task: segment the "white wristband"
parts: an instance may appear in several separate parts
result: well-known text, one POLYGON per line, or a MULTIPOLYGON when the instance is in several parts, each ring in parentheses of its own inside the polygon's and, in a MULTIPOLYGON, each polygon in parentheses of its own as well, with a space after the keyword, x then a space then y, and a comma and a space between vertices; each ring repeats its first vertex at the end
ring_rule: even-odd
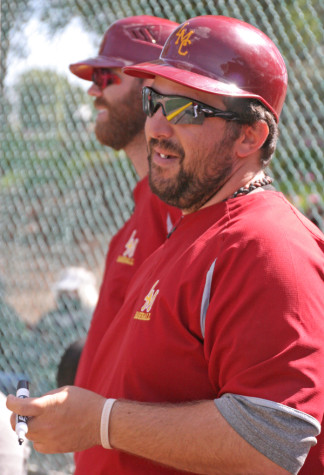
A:
POLYGON ((112 407, 116 400, 117 399, 113 399, 109 398, 111 399, 107 399, 104 405, 101 416, 100 434, 101 438, 101 442, 102 446, 106 449, 112 449, 109 442, 109 424, 110 414, 112 407))

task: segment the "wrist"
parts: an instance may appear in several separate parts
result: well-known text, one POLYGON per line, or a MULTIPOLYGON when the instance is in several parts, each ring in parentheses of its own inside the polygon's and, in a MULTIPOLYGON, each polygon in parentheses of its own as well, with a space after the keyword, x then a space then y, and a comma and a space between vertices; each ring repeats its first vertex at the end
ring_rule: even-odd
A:
POLYGON ((106 449, 112 449, 112 448, 109 441, 109 423, 111 411, 113 406, 116 401, 116 399, 110 398, 108 399, 107 399, 103 407, 101 415, 100 431, 101 445, 106 449))

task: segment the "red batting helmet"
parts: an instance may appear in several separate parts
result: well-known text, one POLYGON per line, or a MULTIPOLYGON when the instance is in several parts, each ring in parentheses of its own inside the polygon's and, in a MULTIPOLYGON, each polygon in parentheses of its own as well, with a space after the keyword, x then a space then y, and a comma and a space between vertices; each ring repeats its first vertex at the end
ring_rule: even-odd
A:
POLYGON ((93 68, 119 68, 136 63, 146 61, 150 61, 158 58, 166 40, 171 33, 179 24, 166 19, 144 15, 130 17, 116 21, 109 27, 104 36, 97 56, 70 65, 69 67, 71 72, 82 79, 92 80, 93 68))
POLYGON ((283 58, 274 43, 261 31, 249 24, 233 18, 207 15, 193 18, 181 24, 169 37, 158 60, 124 68, 124 72, 130 75, 149 78, 159 76, 192 88, 198 90, 220 95, 252 98, 256 98, 270 110, 278 120, 285 98, 287 86, 287 72, 283 58))

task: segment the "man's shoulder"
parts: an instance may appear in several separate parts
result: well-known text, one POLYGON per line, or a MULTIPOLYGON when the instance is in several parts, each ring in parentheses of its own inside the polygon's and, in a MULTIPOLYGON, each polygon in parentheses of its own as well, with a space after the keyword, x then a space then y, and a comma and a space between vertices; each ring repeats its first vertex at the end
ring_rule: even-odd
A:
POLYGON ((228 218, 227 226, 225 231, 227 236, 230 240, 238 243, 241 248, 250 243, 257 243, 258 247, 280 251, 297 248, 301 251, 301 247, 308 248, 310 253, 312 248, 316 253, 324 251, 324 235, 320 230, 287 200, 283 194, 279 192, 266 191, 264 192, 244 197, 229 205, 228 218))
POLYGON ((323 239, 323 234, 317 226, 316 226, 294 206, 288 200, 281 192, 271 191, 266 191, 258 193, 252 194, 237 200, 237 203, 233 203, 229 210, 230 222, 236 224, 241 225, 245 231, 255 229, 262 233, 275 231, 279 233, 289 234, 294 232, 317 235, 319 239, 323 239))

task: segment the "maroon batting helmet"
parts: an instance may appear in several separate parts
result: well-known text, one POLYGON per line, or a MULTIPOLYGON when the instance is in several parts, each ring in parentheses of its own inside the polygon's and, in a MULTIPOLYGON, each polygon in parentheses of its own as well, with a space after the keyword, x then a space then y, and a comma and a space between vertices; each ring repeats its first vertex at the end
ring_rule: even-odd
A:
POLYGON ((179 24, 169 20, 146 15, 134 16, 115 21, 107 30, 104 36, 97 56, 70 65, 69 67, 71 72, 82 79, 92 80, 93 68, 119 68, 136 63, 146 61, 150 61, 158 58, 166 40, 171 33, 179 24))
POLYGON ((273 42, 261 31, 249 24, 233 18, 207 15, 193 18, 179 25, 169 37, 158 60, 126 67, 123 71, 130 75, 148 78, 159 76, 192 88, 198 90, 218 95, 254 98, 258 100, 273 113, 278 122, 279 117, 285 98, 287 86, 287 73, 284 61, 279 51, 273 42))

